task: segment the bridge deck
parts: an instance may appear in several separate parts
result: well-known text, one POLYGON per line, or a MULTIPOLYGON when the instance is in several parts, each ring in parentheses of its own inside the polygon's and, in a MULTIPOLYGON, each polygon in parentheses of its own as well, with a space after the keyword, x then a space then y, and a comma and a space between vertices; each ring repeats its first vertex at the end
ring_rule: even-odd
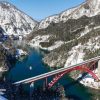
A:
POLYGON ((17 85, 15 84, 22 84, 20 83, 24 84, 34 82, 41 79, 48 77, 53 75, 58 74, 65 71, 75 67, 78 66, 79 66, 89 63, 93 61, 100 60, 100 56, 93 58, 85 61, 81 63, 71 66, 69 66, 66 68, 61 68, 57 70, 56 70, 46 73, 40 75, 34 76, 36 77, 33 77, 23 80, 13 83, 13 84, 17 85))

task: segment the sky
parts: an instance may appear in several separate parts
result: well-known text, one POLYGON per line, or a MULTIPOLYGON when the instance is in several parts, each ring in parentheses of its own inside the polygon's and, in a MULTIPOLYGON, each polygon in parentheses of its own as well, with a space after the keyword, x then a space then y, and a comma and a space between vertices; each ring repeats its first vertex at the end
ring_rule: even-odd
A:
POLYGON ((13 4, 18 8, 30 16, 34 19, 39 21, 47 17, 52 15, 61 13, 63 11, 72 7, 74 7, 80 4, 86 0, 4 0, 7 1, 13 4))

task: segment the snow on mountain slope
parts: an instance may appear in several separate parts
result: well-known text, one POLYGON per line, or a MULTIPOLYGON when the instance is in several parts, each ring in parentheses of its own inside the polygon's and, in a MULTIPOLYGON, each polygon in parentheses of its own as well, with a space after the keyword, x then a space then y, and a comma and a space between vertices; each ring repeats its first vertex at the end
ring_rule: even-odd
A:
POLYGON ((82 49, 83 46, 80 44, 72 48, 72 50, 68 52, 69 56, 65 64, 65 67, 69 67, 68 66, 77 64, 82 62, 83 60, 84 55, 85 55, 83 51, 83 47, 82 49))
POLYGON ((37 26, 37 22, 30 17, 19 10, 14 6, 11 4, 7 2, 0 1, 0 26, 5 30, 8 35, 13 35, 11 34, 18 35, 24 35, 28 34, 33 31, 36 26, 37 26))
MULTIPOLYGON (((57 48, 57 49, 52 51, 43 58, 44 63, 48 64, 50 67, 54 67, 58 66, 62 67, 66 67, 80 63, 81 63, 85 60, 95 57, 100 55, 100 35, 94 36, 97 34, 95 33, 93 34, 95 34, 92 38, 92 36, 89 37, 89 32, 88 34, 88 39, 86 40, 82 37, 81 38, 79 41, 80 41, 77 45, 73 46, 70 46, 74 43, 75 43, 76 40, 75 40, 71 43, 66 43, 62 45, 63 46, 57 48), (86 43, 84 42, 86 41, 86 43)), ((99 33, 100 31, 100 30, 98 31, 99 33)), ((87 37, 87 34, 86 35, 87 37)))
POLYGON ((39 27, 40 30, 33 32, 33 36, 29 37, 30 42, 29 43, 32 47, 36 46, 50 51, 49 53, 45 55, 43 59, 44 63, 45 63, 51 67, 59 66, 62 67, 66 67, 70 65, 74 65, 75 64, 80 63, 85 60, 95 57, 100 55, 100 15, 100 0, 85 0, 87 1, 78 6, 65 11, 60 14, 48 17, 40 22, 39 27), (47 37, 46 40, 43 39, 44 35, 45 36, 47 37), (38 37, 40 38, 35 38, 38 37), (50 36, 48 37, 46 36, 50 36))
POLYGON ((77 19, 84 15, 88 16, 89 17, 95 16, 96 15, 100 13, 100 0, 85 0, 87 1, 78 6, 65 11, 60 14, 48 17, 40 22, 39 29, 45 28, 49 26, 51 22, 52 23, 53 22, 54 23, 58 23, 62 21, 65 22, 69 19, 77 19))
POLYGON ((39 29, 45 28, 50 25, 51 22, 58 23, 59 21, 59 16, 58 15, 54 15, 54 16, 47 17, 46 19, 41 21, 39 25, 39 29))
POLYGON ((67 16, 75 10, 77 8, 73 8, 71 9, 70 9, 62 13, 60 14, 62 15, 56 15, 48 17, 40 22, 39 27, 39 29, 45 28, 49 26, 50 24, 50 23, 54 22, 55 23, 60 23, 58 22, 62 21, 66 19, 62 17, 65 16, 67 16))
POLYGON ((69 57, 68 58, 65 64, 65 67, 67 67, 71 65, 76 65, 74 64, 82 63, 84 60, 85 55, 86 57, 86 53, 83 51, 88 50, 86 51, 90 50, 93 54, 93 51, 95 55, 95 51, 100 49, 100 36, 96 37, 94 37, 90 39, 89 40, 88 42, 83 45, 81 44, 78 45, 73 47, 71 50, 71 51, 68 52, 69 57))

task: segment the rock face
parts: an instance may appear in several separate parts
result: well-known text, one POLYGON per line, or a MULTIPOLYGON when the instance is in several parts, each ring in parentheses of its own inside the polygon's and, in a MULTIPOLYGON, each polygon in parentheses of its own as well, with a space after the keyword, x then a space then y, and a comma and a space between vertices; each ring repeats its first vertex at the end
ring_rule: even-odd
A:
POLYGON ((80 63, 84 60, 92 58, 100 55, 100 8, 99 10, 100 4, 100 0, 87 0, 87 1, 80 5, 76 7, 63 12, 59 15, 55 15, 50 17, 48 17, 44 20, 41 21, 39 25, 39 30, 33 33, 35 35, 30 37, 30 44, 33 46, 38 46, 43 49, 46 49, 50 51, 50 53, 45 55, 45 56, 43 59, 43 61, 47 64, 52 67, 58 66, 65 67, 75 64, 80 63), (45 37, 45 39, 43 38, 41 37, 45 37))
MULTIPOLYGON (((11 66, 12 62, 13 64, 16 59, 15 57, 16 55, 16 49, 13 43, 13 41, 9 36, 5 35, 6 33, 0 26, 0 74, 2 71, 2 73, 6 71, 8 71, 11 66)), ((0 77, 1 79, 1 75, 0 77)))
MULTIPOLYGON (((16 54, 17 50, 15 49, 17 49, 15 43, 14 45, 14 40, 17 40, 21 38, 22 41, 22 37, 27 36, 30 32, 35 31, 36 27, 37 29, 38 23, 38 22, 34 20, 30 17, 21 11, 11 4, 7 2, 3 1, 0 1, 0 72, 3 72, 8 70, 10 66, 16 59, 16 54)), ((20 45, 22 46, 21 43, 20 45)))
POLYGON ((35 31, 33 30, 37 27, 38 23, 30 17, 21 11, 11 4, 7 2, 0 1, 0 26, 5 30, 8 35, 13 35, 11 34, 16 35, 23 35, 23 36, 28 34, 33 31, 35 31))
POLYGON ((100 13, 100 0, 86 0, 86 2, 78 6, 67 10, 57 15, 52 16, 48 17, 40 22, 39 27, 39 29, 47 28, 52 22, 54 23, 58 23, 62 21, 65 22, 69 19, 77 19, 83 16, 84 15, 88 16, 89 17, 95 16, 96 15, 100 13))

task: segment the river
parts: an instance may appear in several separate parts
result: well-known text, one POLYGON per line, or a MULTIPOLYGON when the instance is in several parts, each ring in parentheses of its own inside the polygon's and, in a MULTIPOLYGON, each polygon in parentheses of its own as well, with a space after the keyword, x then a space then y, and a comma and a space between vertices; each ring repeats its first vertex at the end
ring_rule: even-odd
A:
MULTIPOLYGON (((39 52, 35 51, 37 50, 31 49, 33 50, 30 50, 29 54, 25 59, 21 61, 17 61, 16 63, 10 71, 8 72, 6 77, 8 78, 6 79, 9 79, 15 82, 18 81, 31 77, 44 73, 50 71, 49 67, 47 67, 47 66, 43 64, 42 59, 43 55, 39 52)), ((61 79, 60 78, 59 83, 63 85, 66 91, 66 94, 70 96, 72 96, 77 99, 74 100, 92 100, 91 97, 92 93, 87 89, 89 88, 87 88, 82 85, 78 83, 67 75, 65 76, 61 79)), ((35 86, 39 85, 43 85, 43 80, 38 82, 37 83, 36 81, 35 86)))

